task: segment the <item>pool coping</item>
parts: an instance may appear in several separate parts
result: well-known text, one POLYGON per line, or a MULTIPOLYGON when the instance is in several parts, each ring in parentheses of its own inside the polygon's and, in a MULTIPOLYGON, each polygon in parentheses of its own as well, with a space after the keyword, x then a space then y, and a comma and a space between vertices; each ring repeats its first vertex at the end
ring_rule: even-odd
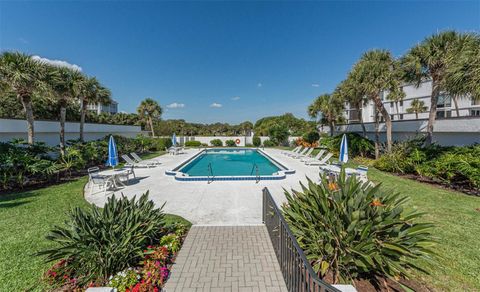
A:
POLYGON ((175 180, 182 181, 233 181, 252 180, 256 181, 265 180, 278 180, 285 179, 288 174, 294 174, 296 170, 290 169, 266 153, 266 152, 259 148, 245 147, 229 147, 215 148, 205 148, 201 149, 198 153, 187 159, 183 161, 178 165, 171 170, 166 170, 165 174, 170 176, 174 176, 175 180), (244 175, 240 176, 190 176, 187 174, 180 171, 184 166, 192 161, 209 149, 246 149, 255 150, 259 152, 274 164, 281 169, 274 174, 270 175, 248 176, 244 175))

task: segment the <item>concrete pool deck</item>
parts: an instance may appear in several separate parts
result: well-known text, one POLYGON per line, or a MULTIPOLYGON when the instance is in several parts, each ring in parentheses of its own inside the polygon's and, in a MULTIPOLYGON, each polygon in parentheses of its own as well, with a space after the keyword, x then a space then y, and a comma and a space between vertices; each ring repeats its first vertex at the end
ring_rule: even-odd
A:
POLYGON ((166 175, 165 171, 173 168, 198 153, 200 149, 187 149, 184 154, 174 155, 163 155, 155 158, 162 164, 152 168, 136 168, 135 171, 137 179, 131 180, 130 184, 114 191, 107 192, 107 197, 102 192, 95 188, 91 194, 88 183, 85 188, 85 197, 87 201, 101 207, 114 192, 117 196, 122 194, 130 198, 136 195, 140 195, 149 190, 149 197, 159 206, 166 202, 164 209, 166 213, 179 215, 197 225, 256 225, 262 223, 262 189, 267 186, 278 205, 285 201, 283 189, 299 188, 299 181, 306 182, 306 177, 317 180, 319 175, 319 166, 307 166, 298 159, 294 159, 281 154, 282 150, 265 148, 265 152, 286 167, 297 171, 293 174, 287 175, 285 179, 268 181, 214 181, 210 183, 203 181, 178 181, 172 176, 166 175))

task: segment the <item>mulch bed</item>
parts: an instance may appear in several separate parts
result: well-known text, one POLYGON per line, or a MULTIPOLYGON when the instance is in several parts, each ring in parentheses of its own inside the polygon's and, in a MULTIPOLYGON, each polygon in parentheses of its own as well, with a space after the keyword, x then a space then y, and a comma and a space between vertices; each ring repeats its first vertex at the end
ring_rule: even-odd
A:
POLYGON ((461 192, 468 195, 476 196, 480 196, 480 189, 474 189, 465 184, 447 184, 441 181, 413 174, 407 174, 389 173, 400 177, 401 177, 410 179, 429 184, 436 187, 447 190, 451 190, 461 192))

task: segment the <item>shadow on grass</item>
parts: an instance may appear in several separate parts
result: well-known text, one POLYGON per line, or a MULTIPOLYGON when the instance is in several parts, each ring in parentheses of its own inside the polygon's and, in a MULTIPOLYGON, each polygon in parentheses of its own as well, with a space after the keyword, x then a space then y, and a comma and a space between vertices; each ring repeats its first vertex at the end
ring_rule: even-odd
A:
POLYGON ((31 202, 34 200, 23 200, 25 199, 34 197, 38 196, 38 194, 33 192, 25 192, 21 193, 4 195, 0 195, 0 208, 10 208, 26 204, 31 202))

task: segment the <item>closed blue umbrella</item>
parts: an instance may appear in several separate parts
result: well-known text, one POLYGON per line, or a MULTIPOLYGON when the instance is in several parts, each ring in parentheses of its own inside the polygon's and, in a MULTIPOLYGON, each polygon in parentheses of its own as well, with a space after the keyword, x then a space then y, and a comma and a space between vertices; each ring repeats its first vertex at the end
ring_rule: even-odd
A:
POLYGON ((346 134, 344 134, 341 141, 340 150, 340 154, 339 159, 341 163, 345 163, 348 162, 348 143, 346 134))
POLYGON ((116 167, 114 166, 118 165, 118 156, 117 149, 113 136, 111 135, 109 140, 108 149, 108 159, 106 163, 107 166, 116 167))
POLYGON ((176 134, 174 133, 172 137, 172 145, 175 146, 176 146, 176 134))

